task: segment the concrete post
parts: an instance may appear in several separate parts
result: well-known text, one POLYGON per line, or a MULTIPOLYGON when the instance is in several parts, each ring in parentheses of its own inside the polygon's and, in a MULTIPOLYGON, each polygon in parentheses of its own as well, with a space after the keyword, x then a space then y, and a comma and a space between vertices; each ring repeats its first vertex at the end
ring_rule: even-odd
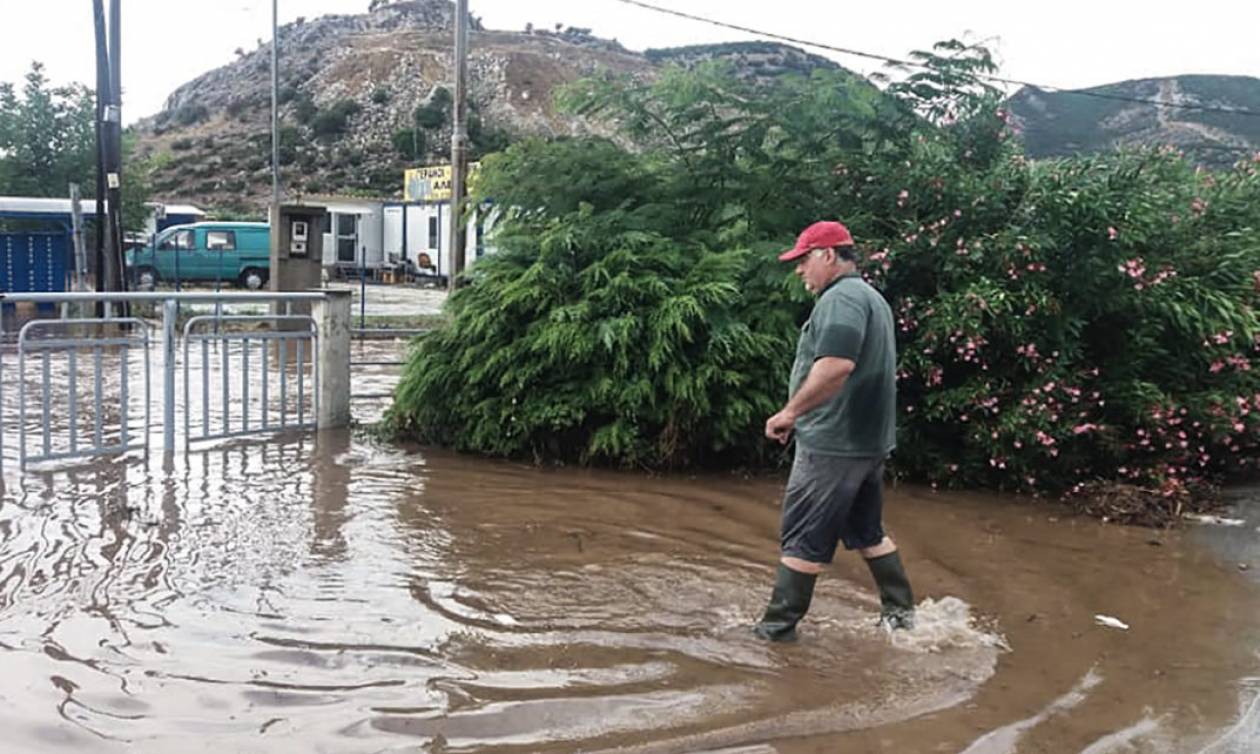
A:
POLYGON ((324 299, 315 302, 312 308, 312 315, 318 329, 318 351, 316 355, 318 368, 318 390, 317 425, 320 430, 347 426, 351 420, 350 405, 351 291, 323 289, 324 299))

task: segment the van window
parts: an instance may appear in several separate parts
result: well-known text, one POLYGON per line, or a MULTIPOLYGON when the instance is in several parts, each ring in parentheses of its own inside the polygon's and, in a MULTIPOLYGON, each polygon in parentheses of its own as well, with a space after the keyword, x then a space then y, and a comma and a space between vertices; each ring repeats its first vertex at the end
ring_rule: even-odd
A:
POLYGON ((226 250, 236 250, 235 231, 212 230, 207 232, 207 249, 211 251, 226 250))
POLYGON ((194 236, 192 230, 184 230, 174 233, 163 240, 159 248, 162 250, 191 250, 195 248, 194 243, 194 236))

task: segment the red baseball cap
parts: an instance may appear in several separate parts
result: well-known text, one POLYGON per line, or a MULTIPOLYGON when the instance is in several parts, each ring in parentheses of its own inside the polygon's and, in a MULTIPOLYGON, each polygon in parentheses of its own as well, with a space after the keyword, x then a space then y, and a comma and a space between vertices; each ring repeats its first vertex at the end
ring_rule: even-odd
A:
POLYGON ((815 249, 830 248, 855 245, 849 230, 842 224, 834 221, 820 221, 811 225, 801 232, 794 247, 780 254, 777 259, 785 262, 795 260, 815 249))

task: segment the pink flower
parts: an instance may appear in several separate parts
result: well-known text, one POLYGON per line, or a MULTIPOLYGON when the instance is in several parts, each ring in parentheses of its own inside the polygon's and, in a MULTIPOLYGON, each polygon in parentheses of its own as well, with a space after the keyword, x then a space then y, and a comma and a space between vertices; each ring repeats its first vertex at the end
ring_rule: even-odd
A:
POLYGON ((1108 236, 1110 240, 1115 240, 1118 236, 1118 231, 1113 227, 1108 227, 1107 232, 1108 230, 1108 236))

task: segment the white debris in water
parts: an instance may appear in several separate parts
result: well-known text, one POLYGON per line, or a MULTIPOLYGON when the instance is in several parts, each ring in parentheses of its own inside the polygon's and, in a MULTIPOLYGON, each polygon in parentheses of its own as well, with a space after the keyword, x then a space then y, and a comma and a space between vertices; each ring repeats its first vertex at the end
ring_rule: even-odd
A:
POLYGON ((506 626, 515 626, 519 625, 519 621, 512 616, 506 613, 496 613, 493 617, 498 624, 506 626))
POLYGON ((1097 614, 1095 617, 1095 623, 1098 625, 1123 630, 1127 630, 1131 627, 1119 619, 1112 616, 1097 614))
POLYGON ((999 633, 981 628, 972 616, 970 605, 957 597, 947 596, 939 600, 925 599, 916 607, 915 626, 910 630, 892 630, 887 633, 894 647, 912 652, 931 653, 954 649, 996 648, 1009 651, 1010 647, 1005 638, 999 633))
POLYGON ((1229 518, 1207 514, 1184 513, 1183 518, 1190 521, 1206 525, 1212 525, 1232 527, 1238 527, 1246 524, 1245 519, 1229 518))

